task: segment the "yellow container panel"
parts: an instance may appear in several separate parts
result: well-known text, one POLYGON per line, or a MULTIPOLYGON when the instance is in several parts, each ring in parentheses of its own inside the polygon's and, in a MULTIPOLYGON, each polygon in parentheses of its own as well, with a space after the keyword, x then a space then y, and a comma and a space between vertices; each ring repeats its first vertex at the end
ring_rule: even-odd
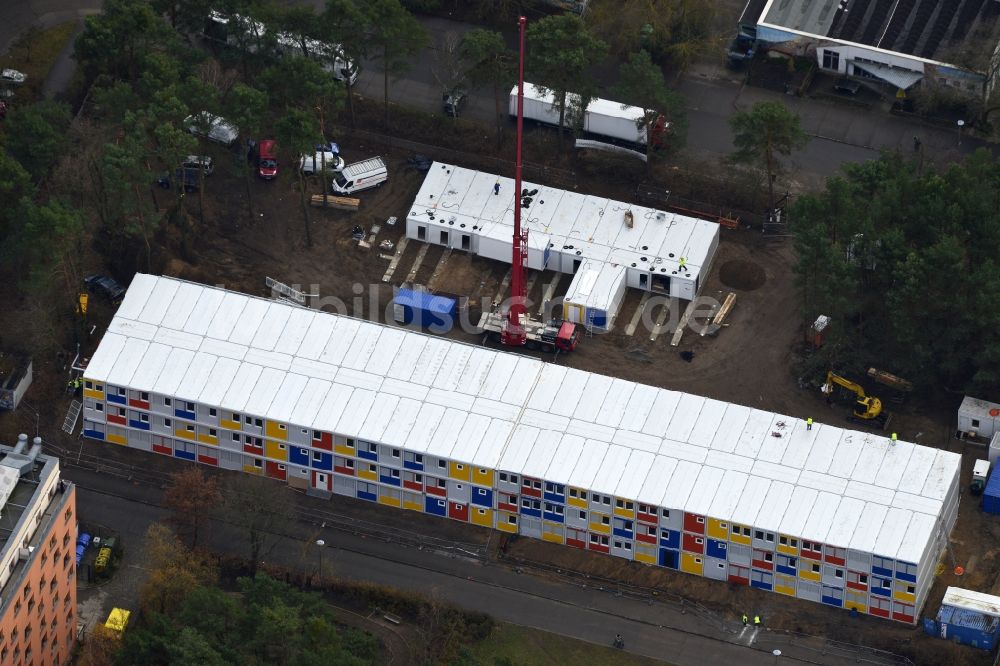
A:
POLYGON ((287 425, 274 421, 266 421, 265 426, 265 433, 266 437, 274 439, 287 440, 287 425))
POLYGON ((84 389, 82 393, 84 397, 92 398, 99 400, 104 400, 104 392, 93 389, 84 389))
POLYGON ((231 430, 241 430, 241 425, 239 421, 234 421, 226 419, 220 419, 220 427, 231 430))
POLYGON ((356 451, 353 446, 341 445, 334 445, 335 452, 341 455, 352 457, 356 456, 356 451))
POLYGON ((213 445, 218 445, 218 437, 207 434, 199 434, 198 440, 204 444, 213 445))
POLYGON ((897 601, 911 604, 915 603, 915 594, 910 594, 904 591, 894 591, 893 595, 893 599, 897 601))
POLYGON ((379 496, 379 503, 384 505, 393 506, 399 508, 401 502, 399 498, 387 496, 379 496))
POLYGON ((751 536, 746 536, 732 532, 732 527, 743 527, 741 526, 730 525, 730 531, 728 537, 730 542, 749 546, 752 545, 751 536))
POLYGON ((634 560, 640 562, 648 564, 656 564, 656 556, 651 554, 642 553, 638 551, 634 553, 634 560))
POLYGON ((449 462, 449 477, 456 480, 470 481, 470 470, 468 465, 463 463, 449 462))
POLYGON ((799 555, 798 548, 788 545, 784 545, 778 544, 776 547, 776 552, 784 554, 797 557, 799 555))
POLYGON ((844 608, 848 610, 855 609, 859 612, 867 612, 867 596, 862 593, 855 593, 849 590, 848 589, 844 602, 844 608))
POLYGON ((680 569, 685 572, 699 575, 703 575, 704 560, 702 556, 690 553, 682 552, 681 555, 680 569))
POLYGON ((265 440, 265 456, 274 460, 288 461, 288 454, 287 447, 281 448, 283 445, 276 442, 265 440))
POLYGON ((195 441, 195 433, 189 431, 185 429, 177 428, 174 433, 175 437, 191 441, 195 441))
POLYGON ((620 517, 633 520, 635 519, 635 512, 634 508, 632 509, 614 507, 614 515, 620 517))
POLYGON ((472 479, 473 483, 492 488, 493 484, 494 475, 492 470, 487 469, 473 468, 472 479))
POLYGON ((373 481, 377 481, 377 472, 373 471, 363 470, 357 470, 357 476, 362 479, 373 481))
POLYGON ((123 435, 118 435, 109 433, 105 435, 107 441, 121 445, 127 445, 127 438, 123 435))
POLYGON ((611 530, 610 526, 599 523, 595 523, 591 522, 589 526, 589 530, 596 533, 603 534, 610 534, 611 530))
POLYGON ((403 509, 416 511, 423 512, 423 505, 418 502, 404 501, 402 507, 403 509))
POLYGON ((706 535, 714 539, 727 540, 729 531, 728 523, 715 519, 709 518, 707 522, 706 529, 706 535))
POLYGON ((470 522, 476 525, 487 527, 493 527, 493 511, 489 509, 473 508, 470 512, 470 522))
POLYGON ((512 524, 506 521, 505 517, 502 522, 497 522, 495 529, 508 533, 517 533, 517 529, 518 529, 516 524, 512 524))
POLYGON ((546 532, 543 531, 542 535, 542 539, 548 542, 562 544, 564 543, 564 539, 563 535, 546 532))
POLYGON ((569 496, 567 496, 566 501, 567 504, 578 508, 587 509, 588 507, 588 501, 580 499, 569 496))
POLYGON ((810 570, 805 570, 799 569, 799 578, 805 580, 816 582, 821 582, 821 573, 817 572, 813 572, 810 570))
POLYGON ((774 585, 774 591, 783 594, 794 596, 796 595, 796 579, 789 576, 779 574, 775 576, 774 585))
POLYGON ((257 474, 259 475, 263 473, 263 468, 260 468, 253 465, 244 465, 243 470, 244 472, 253 474, 257 474))

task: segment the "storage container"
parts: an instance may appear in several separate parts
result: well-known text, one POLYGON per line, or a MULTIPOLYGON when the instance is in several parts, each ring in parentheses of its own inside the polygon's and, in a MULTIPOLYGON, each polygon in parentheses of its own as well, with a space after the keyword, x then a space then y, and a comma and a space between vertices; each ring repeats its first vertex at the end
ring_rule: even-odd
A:
POLYGON ((401 288, 395 293, 393 308, 393 320, 400 324, 428 329, 436 333, 444 333, 451 329, 457 317, 457 303, 456 299, 438 296, 423 291, 401 288))
POLYGON ((990 476, 983 493, 982 506, 983 510, 989 513, 1000 515, 1000 473, 999 475, 995 466, 990 476))

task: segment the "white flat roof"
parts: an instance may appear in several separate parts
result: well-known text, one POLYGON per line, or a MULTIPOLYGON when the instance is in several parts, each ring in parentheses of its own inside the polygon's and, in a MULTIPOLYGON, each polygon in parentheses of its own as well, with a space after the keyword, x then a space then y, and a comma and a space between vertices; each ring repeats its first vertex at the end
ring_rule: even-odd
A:
POLYGON ((802 538, 871 551, 915 563, 932 539, 947 492, 955 485, 961 458, 956 454, 819 423, 807 432, 800 419, 551 364, 523 356, 256 298, 164 277, 137 275, 85 374, 88 380, 175 396, 234 412, 450 458, 475 466, 516 473, 675 510, 684 510, 802 538), (212 305, 212 309, 190 308, 180 302, 212 305), (240 324, 230 326, 219 318, 222 312, 240 324))

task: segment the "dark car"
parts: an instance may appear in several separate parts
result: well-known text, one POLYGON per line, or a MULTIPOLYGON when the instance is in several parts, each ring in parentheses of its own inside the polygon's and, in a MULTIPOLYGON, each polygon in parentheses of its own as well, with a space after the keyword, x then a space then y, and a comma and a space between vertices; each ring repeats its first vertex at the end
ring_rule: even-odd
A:
POLYGON ((857 95, 861 87, 858 81, 845 77, 841 77, 835 81, 833 88, 836 92, 852 96, 857 95))
POLYGON ((103 275, 92 275, 84 279, 84 281, 89 291, 105 298, 113 304, 120 303, 127 290, 111 277, 103 275))
POLYGON ((198 168, 193 168, 185 167, 176 169, 173 175, 167 173, 157 179, 157 184, 164 189, 170 189, 175 182, 179 187, 183 187, 185 192, 194 192, 198 191, 200 183, 200 174, 198 168))

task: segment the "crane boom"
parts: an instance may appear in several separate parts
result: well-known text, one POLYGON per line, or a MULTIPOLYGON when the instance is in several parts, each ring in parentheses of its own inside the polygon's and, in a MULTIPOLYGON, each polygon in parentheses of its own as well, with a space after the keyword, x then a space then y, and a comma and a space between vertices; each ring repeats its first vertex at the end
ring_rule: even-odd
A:
POLYGON ((524 69, 526 18, 522 16, 518 19, 520 38, 517 112, 514 215, 514 226, 512 252, 511 301, 501 334, 502 344, 513 346, 525 345, 526 339, 523 319, 525 315, 525 303, 526 299, 524 273, 524 263, 527 257, 527 230, 521 230, 522 151, 524 69))

